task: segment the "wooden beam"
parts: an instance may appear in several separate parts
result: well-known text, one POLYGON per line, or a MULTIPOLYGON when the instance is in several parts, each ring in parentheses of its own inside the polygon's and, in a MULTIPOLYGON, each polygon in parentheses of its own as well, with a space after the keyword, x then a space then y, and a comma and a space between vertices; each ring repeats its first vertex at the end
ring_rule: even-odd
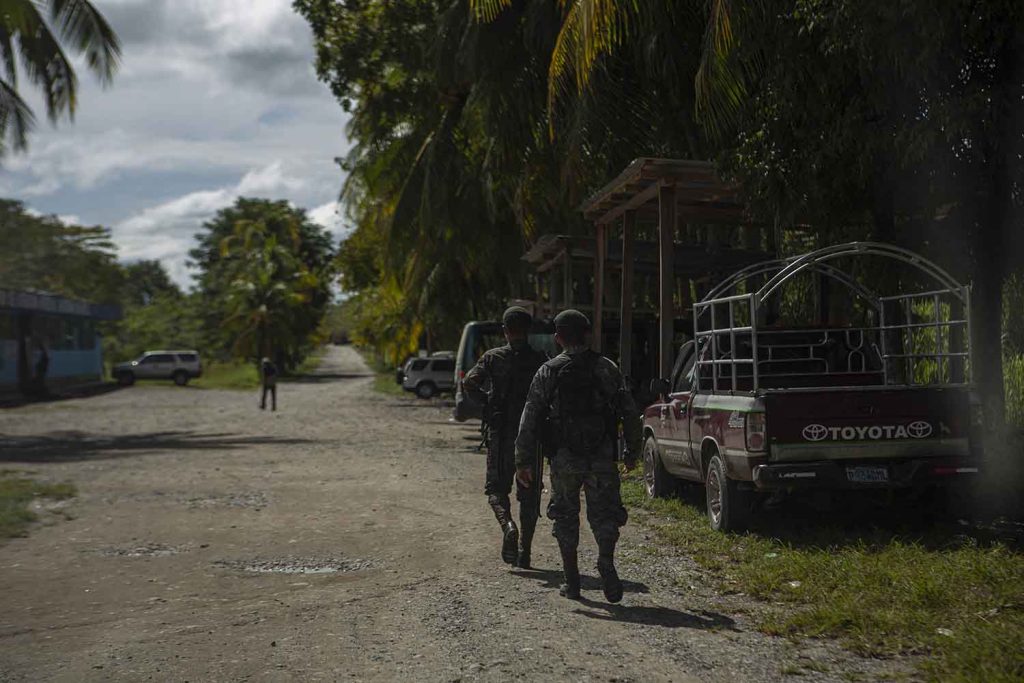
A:
POLYGON ((603 223, 596 226, 596 250, 594 264, 594 285, 593 290, 594 298, 592 328, 592 348, 600 353, 602 347, 604 284, 605 277, 606 245, 606 236, 607 228, 603 223))
POLYGON ((658 195, 658 183, 653 182, 644 189, 633 195, 633 197, 627 201, 614 207, 601 215, 595 216, 585 215, 585 217, 594 221, 600 224, 606 224, 614 221, 621 217, 625 212, 639 207, 655 199, 658 195))
POLYGON ((632 375, 631 353, 632 339, 634 262, 635 211, 628 211, 623 215, 622 236, 622 270, 620 311, 619 364, 622 374, 628 378, 632 375))
POLYGON ((659 186, 658 198, 659 206, 659 371, 659 377, 668 379, 671 373, 674 351, 672 347, 675 312, 673 302, 673 295, 675 274, 674 263, 674 237, 676 221, 676 211, 675 190, 673 186, 659 186))

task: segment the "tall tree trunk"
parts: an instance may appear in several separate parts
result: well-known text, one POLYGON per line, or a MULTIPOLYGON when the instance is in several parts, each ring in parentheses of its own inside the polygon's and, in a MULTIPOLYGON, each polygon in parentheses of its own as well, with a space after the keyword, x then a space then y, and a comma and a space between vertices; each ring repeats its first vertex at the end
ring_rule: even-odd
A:
POLYGON ((988 432, 994 435, 1001 430, 1005 422, 1005 400, 1001 341, 1002 329, 1002 290, 1006 272, 1006 253, 1004 239, 1011 227, 1008 223, 1011 217, 1009 209, 1010 195, 1009 177, 1004 157, 991 160, 988 175, 989 192, 984 195, 988 200, 978 213, 979 217, 974 268, 972 299, 972 332, 971 336, 973 379, 982 399, 988 432))
POLYGON ((1014 32, 999 49, 992 87, 990 132, 983 147, 985 163, 982 178, 984 185, 978 196, 982 203, 975 215, 979 216, 974 267, 973 318, 972 340, 973 378, 983 401, 987 431, 993 435, 1000 434, 1005 424, 1005 395, 1001 341, 1003 285, 1008 273, 1008 261, 1013 225, 1013 186, 1010 175, 1010 162, 1018 148, 1021 131, 1019 120, 1022 91, 1021 80, 1024 76, 1024 51, 1020 35, 1014 32))

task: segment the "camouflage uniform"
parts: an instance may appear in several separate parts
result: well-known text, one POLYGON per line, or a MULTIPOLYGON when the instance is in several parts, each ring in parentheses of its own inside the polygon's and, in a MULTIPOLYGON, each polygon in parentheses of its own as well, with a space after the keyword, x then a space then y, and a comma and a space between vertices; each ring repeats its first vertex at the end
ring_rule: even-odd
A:
MULTIPOLYGON (((538 368, 548 359, 546 354, 529 346, 525 340, 487 351, 463 379, 463 390, 485 403, 484 418, 488 430, 485 493, 497 520, 506 534, 515 528, 511 518, 511 505, 509 496, 515 476, 515 438, 521 415, 531 381, 538 368)), ((536 487, 525 488, 516 481, 516 497, 518 501, 521 530, 521 548, 515 557, 510 550, 502 552, 505 561, 525 568, 529 567, 532 540, 540 509, 540 489, 536 487)))
POLYGON ((539 442, 546 441, 554 451, 550 474, 552 491, 547 514, 553 521, 553 532, 562 553, 567 585, 562 592, 570 597, 579 596, 579 581, 576 557, 579 536, 580 490, 586 491, 588 521, 599 548, 598 568, 603 577, 614 576, 613 586, 606 580, 605 593, 613 603, 621 598, 621 586, 612 563, 620 527, 626 523, 627 513, 620 498, 620 483, 615 454, 617 424, 621 420, 626 446, 626 461, 634 465, 642 445, 641 418, 630 393, 625 389, 623 377, 612 361, 584 347, 569 349, 543 365, 534 378, 523 413, 516 445, 516 463, 519 468, 530 467, 530 457, 539 442), (578 402, 581 397, 572 395, 575 386, 567 386, 569 364, 580 364, 574 374, 592 375, 593 399, 583 398, 582 403, 590 402, 589 415, 568 416, 562 403, 578 402))

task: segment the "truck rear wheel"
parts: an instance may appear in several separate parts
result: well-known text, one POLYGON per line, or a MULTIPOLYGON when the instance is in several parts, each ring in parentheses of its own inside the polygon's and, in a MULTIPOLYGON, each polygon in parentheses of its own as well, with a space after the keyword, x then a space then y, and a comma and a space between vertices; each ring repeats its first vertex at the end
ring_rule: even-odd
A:
POLYGON ((643 478, 648 498, 669 498, 676 489, 676 482, 664 467, 655 439, 652 435, 645 440, 643 451, 643 478))
POLYGON ((175 371, 172 377, 176 385, 181 386, 186 386, 189 380, 189 376, 188 373, 182 370, 177 370, 179 371, 175 371))
POLYGON ((717 531, 731 531, 736 532, 745 530, 748 524, 751 503, 749 493, 739 489, 737 483, 727 478, 723 461, 720 455, 716 454, 710 459, 705 479, 705 484, 708 516, 711 527, 717 531))

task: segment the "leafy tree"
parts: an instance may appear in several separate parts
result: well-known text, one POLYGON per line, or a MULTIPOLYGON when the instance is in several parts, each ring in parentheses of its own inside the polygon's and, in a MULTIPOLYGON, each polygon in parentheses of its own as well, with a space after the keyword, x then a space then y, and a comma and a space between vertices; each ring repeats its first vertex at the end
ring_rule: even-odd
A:
POLYGON ((163 291, 144 303, 128 303, 123 310, 123 319, 107 326, 104 331, 106 357, 116 361, 127 360, 141 355, 144 351, 163 348, 198 349, 205 353, 204 335, 200 325, 201 318, 198 314, 204 303, 195 295, 186 296, 163 291))
POLYGON ((252 360, 264 355, 275 355, 284 368, 293 367, 309 348, 330 299, 330 287, 334 277, 334 251, 329 233, 308 219, 305 211, 293 207, 286 201, 239 198, 234 205, 218 212, 196 236, 199 245, 189 253, 193 263, 199 269, 197 294, 204 303, 202 325, 220 356, 235 354, 252 360))
POLYGON ((29 213, 22 202, 0 198, 0 287, 9 289, 36 290, 99 303, 119 303, 123 274, 117 263, 115 249, 110 237, 110 230, 99 226, 85 227, 65 224, 55 216, 40 216, 29 213))
MULTIPOLYGON (((55 216, 41 216, 29 213, 20 201, 0 200, 0 288, 19 290, 40 291, 100 303, 118 303, 123 274, 116 260, 109 230, 98 226, 84 227, 65 224, 55 216)), ((27 318, 19 317, 15 324, 17 351, 17 371, 19 387, 26 393, 32 390, 29 363, 29 330, 27 318)))
POLYGON ((122 301, 127 304, 146 305, 162 296, 172 300, 182 298, 183 294, 180 289, 171 279, 166 269, 159 260, 141 260, 124 266, 124 287, 122 291, 122 301))
POLYGON ((25 76, 41 91, 49 119, 55 124, 63 115, 73 119, 77 104, 77 77, 61 43, 84 56, 88 68, 105 84, 110 82, 117 67, 120 51, 119 41, 113 30, 92 3, 82 0, 0 0, 0 56, 3 62, 3 75, 0 79, 0 157, 8 150, 8 140, 15 149, 24 149, 27 144, 27 136, 34 124, 35 116, 19 91, 19 60, 25 76))

